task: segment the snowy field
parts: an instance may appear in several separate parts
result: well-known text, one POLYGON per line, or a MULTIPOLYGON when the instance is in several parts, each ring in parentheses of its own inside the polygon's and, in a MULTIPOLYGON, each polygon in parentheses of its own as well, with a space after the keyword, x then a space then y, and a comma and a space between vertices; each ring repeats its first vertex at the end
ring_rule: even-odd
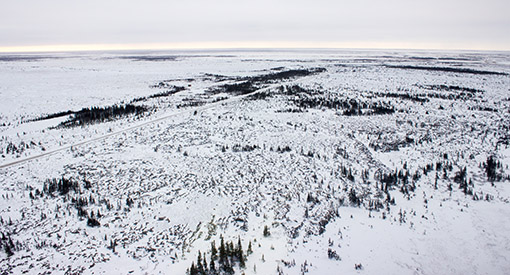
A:
POLYGON ((0 54, 0 273, 13 274, 329 274, 508 274, 510 265, 510 52, 348 51, 291 50, 285 51, 223 51, 0 54))

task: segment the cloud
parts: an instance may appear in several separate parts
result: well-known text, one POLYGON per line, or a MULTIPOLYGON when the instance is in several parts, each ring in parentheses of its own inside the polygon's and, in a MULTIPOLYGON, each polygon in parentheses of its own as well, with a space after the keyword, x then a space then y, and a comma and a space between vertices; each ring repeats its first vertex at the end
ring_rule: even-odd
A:
POLYGON ((78 44, 128 44, 173 43, 240 42, 256 41, 263 42, 279 41, 317 43, 386 43, 408 45, 412 44, 480 47, 510 50, 510 38, 507 34, 510 29, 510 18, 505 14, 510 8, 508 1, 493 0, 483 1, 438 0, 422 1, 397 0, 379 1, 369 0, 347 1, 332 1, 328 0, 306 1, 297 0, 267 1, 224 0, 212 1, 197 0, 183 1, 135 0, 111 1, 73 1, 53 0, 41 1, 27 0, 4 2, 0 14, 0 47, 78 44))

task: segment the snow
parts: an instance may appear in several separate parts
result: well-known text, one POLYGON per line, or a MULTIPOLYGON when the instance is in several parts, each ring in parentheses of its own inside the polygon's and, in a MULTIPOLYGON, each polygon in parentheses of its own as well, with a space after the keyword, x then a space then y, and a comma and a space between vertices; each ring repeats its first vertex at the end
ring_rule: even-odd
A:
POLYGON ((240 239, 245 250, 251 240, 254 253, 246 257, 246 268, 235 267, 236 274, 274 274, 279 270, 285 274, 432 274, 506 274, 510 268, 510 218, 510 207, 508 127, 510 119, 510 76, 401 69, 389 65, 465 68, 510 74, 509 53, 493 52, 469 52, 292 50, 288 51, 219 51, 57 54, 41 59, 0 62, 0 150, 0 231, 15 243, 12 255, 7 255, 4 241, 0 258, 0 270, 11 273, 160 274, 184 274, 201 250, 209 263, 211 241, 219 245, 221 236, 228 242, 240 239), (38 121, 29 121, 49 114, 95 106, 108 106, 167 91, 153 86, 161 82, 187 88, 173 95, 148 99, 134 104, 150 107, 151 111, 140 117, 131 115, 104 122, 71 128, 57 127, 70 116, 38 121), (323 105, 300 112, 286 112, 302 95, 286 95, 279 90, 281 85, 297 85, 322 92, 317 97, 390 103, 395 109, 393 114, 349 116, 323 105), (272 96, 254 101, 249 95, 209 94, 208 89, 277 71, 280 66, 281 70, 325 68, 325 72, 262 84, 260 88, 272 96), (72 178, 80 183, 80 192, 30 197, 42 190, 47 179, 72 178), (414 191, 401 193, 399 184, 384 193, 378 175, 396 170, 409 172, 414 191), (79 217, 73 198, 94 198, 85 208, 89 214, 100 212, 98 228, 87 225, 87 218, 79 217), (447 99, 438 96, 463 92, 429 89, 430 84, 484 90, 469 98, 447 99), (498 171, 504 178, 494 182, 488 181, 483 165, 490 155, 502 163, 498 171), (453 178, 464 167, 478 201, 463 193, 453 178), (424 103, 377 94, 398 93, 428 98, 424 103), (349 200, 350 189, 364 199, 359 206, 349 200), (201 106, 177 108, 190 100, 202 100, 201 106), (354 182, 341 173, 342 167, 352 170, 354 182), (176 58, 155 61, 145 58, 169 55, 176 58), (340 259, 328 258, 328 248, 336 253, 340 259), (437 163, 452 166, 451 170, 435 168, 437 163), (370 209, 373 202, 382 202, 382 209, 370 209), (425 176, 422 170, 430 163, 434 167, 425 176), (266 225, 272 235, 262 235, 266 225), (396 200, 394 204, 387 201, 387 194, 396 200), (6 150, 13 145, 24 150, 6 150), (416 171, 421 177, 412 180, 416 171), (85 189, 85 180, 92 185, 85 189), (361 177, 366 170, 369 178, 361 177))

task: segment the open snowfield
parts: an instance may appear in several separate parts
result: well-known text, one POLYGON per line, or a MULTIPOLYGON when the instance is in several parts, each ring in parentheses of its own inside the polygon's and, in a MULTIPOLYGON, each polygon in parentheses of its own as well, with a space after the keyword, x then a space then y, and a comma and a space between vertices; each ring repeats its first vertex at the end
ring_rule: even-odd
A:
POLYGON ((508 274, 510 267, 510 52, 347 51, 290 50, 286 51, 222 51, 20 54, 0 55, 0 274, 175 274, 229 274, 508 274), (227 250, 214 255, 212 242, 219 251, 222 238, 227 250), (209 267, 214 262, 216 273, 209 267))

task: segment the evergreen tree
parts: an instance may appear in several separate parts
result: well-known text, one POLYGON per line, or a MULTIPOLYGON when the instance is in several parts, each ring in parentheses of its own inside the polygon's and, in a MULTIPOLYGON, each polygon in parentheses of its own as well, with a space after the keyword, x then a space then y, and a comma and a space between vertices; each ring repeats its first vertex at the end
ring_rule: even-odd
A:
POLYGON ((9 257, 13 255, 14 255, 14 252, 13 254, 12 249, 10 245, 6 244, 4 244, 4 250, 8 257, 9 257))
POLYGON ((202 267, 203 265, 204 275, 206 274, 209 274, 208 266, 205 255, 203 258, 203 263, 202 267))
POLYGON ((225 258, 225 260, 222 266, 222 270, 227 274, 233 274, 234 272, 231 261, 230 262, 228 258, 225 258))
POLYGON ((245 268, 245 262, 244 255, 241 242, 240 237, 238 237, 238 242, 236 250, 237 257, 241 268, 245 268))
POLYGON ((199 251, 197 259, 197 273, 200 274, 205 274, 204 268, 202 264, 202 256, 200 251, 199 251))
POLYGON ((236 256, 236 251, 234 247, 233 241, 230 241, 229 244, 229 253, 228 253, 231 258, 236 256))
POLYGON ((210 263, 210 269, 209 267, 210 274, 216 274, 216 268, 215 263, 212 259, 210 263))
POLYGON ((219 257, 219 263, 221 268, 225 262, 226 258, 227 258, 225 245, 224 242, 223 236, 220 236, 220 240, 219 257))
POLYGON ((215 245, 215 241, 212 241, 211 244, 211 261, 213 261, 217 260, 217 253, 218 253, 217 249, 215 245))
POLYGON ((245 268, 246 266, 245 262, 245 258, 243 254, 243 252, 244 251, 240 250, 239 257, 239 263, 241 268, 245 268))
POLYGON ((247 255, 251 255, 253 252, 252 247, 252 243, 250 239, 247 251, 247 255))
POLYGON ((263 236, 265 237, 269 237, 271 234, 267 225, 265 225, 263 232, 263 236))
POLYGON ((237 245, 235 251, 236 256, 239 257, 239 256, 242 252, 242 246, 240 238, 240 236, 238 236, 238 240, 237 245))
POLYGON ((497 173, 497 168, 502 166, 501 165, 498 161, 495 160, 493 156, 489 156, 491 157, 488 157, 485 166, 485 168, 488 180, 493 182, 494 181, 499 180, 500 177, 499 176, 497 173))
POLYGON ((437 171, 436 172, 434 187, 437 191, 438 188, 437 183, 438 183, 438 179, 439 177, 437 171))
POLYGON ((195 266, 194 262, 193 261, 189 270, 189 275, 198 275, 198 272, 195 266))

